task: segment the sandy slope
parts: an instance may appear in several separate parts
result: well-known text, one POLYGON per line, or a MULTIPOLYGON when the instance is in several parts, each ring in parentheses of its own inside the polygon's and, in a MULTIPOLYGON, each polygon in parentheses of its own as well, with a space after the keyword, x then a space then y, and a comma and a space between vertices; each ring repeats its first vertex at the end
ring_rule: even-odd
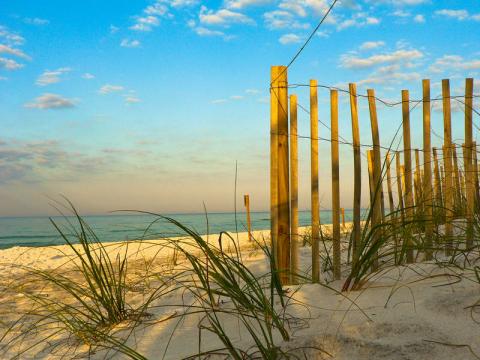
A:
MULTIPOLYGON (((480 320, 480 314, 471 313, 470 307, 480 298, 480 284, 467 280, 472 274, 455 275, 453 270, 445 269, 432 264, 416 264, 411 266, 391 269, 376 276, 363 290, 340 294, 341 281, 328 284, 334 289, 315 284, 288 287, 289 291, 300 304, 288 307, 287 312, 301 321, 292 322, 291 341, 281 345, 287 348, 308 347, 320 347, 331 355, 315 351, 308 352, 307 358, 330 359, 475 359, 480 357, 480 324, 473 320, 480 320)), ((149 359, 161 359, 165 353, 165 359, 178 359, 194 354, 198 349, 199 317, 191 316, 180 323, 172 322, 140 326, 127 342, 149 359)), ((0 251, 1 273, 10 281, 20 274, 8 264, 15 263, 45 269, 53 269, 65 263, 73 254, 72 250, 63 246, 39 248, 13 248, 0 251)), ((244 263, 256 274, 263 274, 269 271, 264 255, 248 242, 247 234, 243 233, 239 235, 244 263)), ((173 305, 169 310, 152 309, 152 317, 157 319, 181 309, 181 302, 188 303, 189 298, 176 293, 161 301, 173 305)), ((246 349, 252 344, 246 333, 240 329, 238 322, 225 318, 225 325, 230 331, 235 344, 246 349)), ((148 243, 130 244, 129 251, 132 255, 132 261, 151 258, 159 248, 148 243)), ((1 299, 2 313, 25 306, 25 299, 19 296, 14 298, 1 299)), ((202 336, 202 349, 214 348, 219 345, 218 340, 204 332, 202 336)), ((311 255, 309 247, 303 247, 300 258, 304 270, 308 269, 311 255)), ((26 358, 55 358, 53 354, 31 352, 26 358)), ((113 255, 118 249, 118 244, 112 244, 109 248, 113 255)), ((267 233, 255 232, 255 238, 267 237, 267 233)), ((93 355, 94 359, 105 357, 104 351, 93 355)), ((86 356, 85 349, 78 349, 78 357, 86 356)), ((132 301, 141 301, 141 295, 132 296, 132 301)), ((165 250, 162 255, 165 260, 171 255, 165 250)), ((12 357, 13 351, 2 355, 6 358, 12 357)), ((12 319, 11 315, 4 318, 5 323, 12 319)), ((215 244, 215 236, 211 235, 210 240, 215 244)))

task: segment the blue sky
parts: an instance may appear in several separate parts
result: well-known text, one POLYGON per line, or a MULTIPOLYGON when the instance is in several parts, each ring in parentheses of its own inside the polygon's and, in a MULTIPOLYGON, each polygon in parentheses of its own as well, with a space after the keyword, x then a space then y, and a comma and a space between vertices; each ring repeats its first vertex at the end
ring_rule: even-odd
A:
MULTIPOLYGON (((235 161, 238 161, 238 196, 249 192, 254 211, 268 208, 269 67, 287 63, 321 18, 330 2, 322 0, 228 0, 224 1, 164 0, 68 1, 50 1, 2 0, 0 17, 0 216, 52 213, 48 198, 63 194, 71 198, 84 213, 98 213, 123 208, 173 212, 201 211, 203 200, 210 211, 228 211, 233 209, 235 161)), ((311 77, 326 85, 345 87, 348 82, 358 82, 360 92, 373 87, 382 98, 399 100, 401 89, 410 89, 412 98, 418 98, 422 78, 432 79, 432 96, 439 95, 441 78, 451 78, 452 93, 461 94, 465 77, 477 77, 480 66, 480 3, 471 1, 394 0, 344 0, 339 2, 324 25, 289 71, 289 82, 306 84, 311 77)), ((379 105, 381 143, 388 145, 401 120, 401 108, 387 109, 379 105)), ((341 146, 342 206, 351 208, 351 147, 341 146)), ((320 161, 323 208, 330 208, 330 144, 322 143, 320 161)), ((300 205, 308 209, 309 154, 307 140, 300 143, 300 205)), ((347 99, 343 94, 340 98, 340 134, 347 139, 352 139, 347 99)), ((360 102, 361 141, 371 143, 366 102, 360 102)), ((421 147, 421 113, 412 112, 413 146, 421 147)), ((328 91, 320 89, 320 119, 329 122, 328 91)), ((460 139, 463 130, 462 111, 454 104, 454 135, 460 139)), ((308 135, 308 115, 300 114, 299 134, 308 135)), ((299 103, 308 105, 307 88, 298 88, 299 103)), ((441 114, 436 110, 433 117, 434 127, 441 133, 441 114)), ((320 126, 320 136, 329 137, 328 129, 320 126)))

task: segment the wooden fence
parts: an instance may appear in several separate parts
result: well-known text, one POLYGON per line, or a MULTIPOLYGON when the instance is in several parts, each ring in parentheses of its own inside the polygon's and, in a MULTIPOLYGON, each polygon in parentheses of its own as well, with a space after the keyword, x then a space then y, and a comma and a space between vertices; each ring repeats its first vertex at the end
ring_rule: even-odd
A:
MULTIPOLYGON (((370 193, 369 229, 372 229, 388 222, 407 224, 415 218, 422 218, 425 237, 422 258, 428 260, 432 258, 432 239, 435 226, 444 225, 444 235, 447 240, 444 245, 447 256, 453 252, 452 236, 454 219, 460 218, 466 220, 466 248, 473 246, 474 232, 473 219, 480 206, 480 195, 476 144, 473 140, 472 129, 473 101, 473 79, 469 78, 465 80, 465 96, 453 98, 463 104, 465 116, 465 137, 462 149, 461 166, 458 161, 456 145, 452 142, 451 100, 449 80, 442 80, 442 98, 433 100, 442 101, 443 117, 443 148, 431 148, 431 113, 430 80, 422 80, 423 98, 415 103, 423 105, 423 149, 412 149, 411 142, 410 113, 412 109, 408 90, 401 91, 401 100, 402 118, 403 150, 397 151, 381 145, 376 104, 379 100, 371 88, 367 92, 368 106, 372 141, 372 145, 362 145, 360 139, 357 89, 355 84, 349 84, 349 90, 339 90, 349 93, 352 130, 353 174, 353 222, 351 238, 351 263, 354 267, 362 250, 361 193, 362 147, 370 147, 367 152, 370 193), (385 180, 387 184, 388 214, 385 209, 383 188, 385 180), (396 205, 392 181, 396 183, 397 200, 396 205), (381 150, 386 151, 386 157, 382 159, 381 150), (415 155, 415 163, 412 162, 412 151, 415 155), (392 177, 391 170, 395 169, 396 175, 392 177), (441 151, 443 162, 438 160, 441 151), (423 164, 419 161, 423 152, 423 164)), ((273 254, 283 283, 296 283, 299 268, 298 191, 298 168, 297 95, 288 95, 287 67, 274 65, 271 69, 270 166, 271 234, 273 254)), ((310 96, 310 125, 311 177, 311 244, 312 248, 311 275, 312 282, 320 282, 320 220, 318 151, 319 131, 317 80, 311 80, 309 84, 310 96)), ((340 214, 340 185, 339 172, 338 89, 330 89, 330 139, 321 139, 331 141, 331 155, 333 270, 334 279, 341 279, 340 214)), ((395 246, 404 246, 406 250, 406 263, 414 262, 419 255, 419 250, 411 243, 402 244, 403 239, 395 239, 395 246)), ((382 237, 381 231, 376 231, 374 237, 382 237)), ((412 242, 411 237, 406 237, 405 241, 412 242)), ((379 265, 374 262, 373 269, 379 265)))

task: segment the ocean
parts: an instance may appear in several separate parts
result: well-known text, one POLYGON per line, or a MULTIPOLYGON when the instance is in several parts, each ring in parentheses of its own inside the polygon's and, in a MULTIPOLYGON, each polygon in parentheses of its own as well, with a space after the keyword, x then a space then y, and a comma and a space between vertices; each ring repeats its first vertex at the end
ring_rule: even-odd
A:
MULTIPOLYGON (((130 240, 145 238, 151 239, 184 235, 175 227, 163 220, 158 220, 154 216, 134 214, 116 214, 112 215, 106 215, 84 216, 83 218, 94 231, 99 239, 103 242, 130 240)), ((16 246, 24 246, 33 247, 66 244, 48 217, 2 217, 0 221, 0 250, 16 246)), ((222 231, 235 232, 238 228, 239 232, 246 231, 246 213, 218 213, 208 213, 208 231, 205 214, 179 214, 167 215, 187 226, 194 229, 202 235, 207 233, 214 234, 222 231)), ((251 216, 252 230, 265 230, 270 228, 269 212, 252 212, 251 216)), ((64 229, 67 234, 73 233, 68 228, 68 220, 77 226, 74 218, 53 217, 52 219, 64 229)), ((299 216, 300 227, 310 225, 310 211, 300 211, 299 216)), ((331 210, 320 211, 321 223, 330 225, 332 217, 331 210)), ((352 221, 352 210, 345 209, 345 221, 352 221)))

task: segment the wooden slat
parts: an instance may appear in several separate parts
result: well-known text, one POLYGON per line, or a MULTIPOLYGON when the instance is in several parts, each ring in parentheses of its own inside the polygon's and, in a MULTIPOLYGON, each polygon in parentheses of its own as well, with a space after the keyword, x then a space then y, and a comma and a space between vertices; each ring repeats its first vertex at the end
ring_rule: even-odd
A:
POLYGON ((339 170, 339 145, 338 141, 339 137, 338 132, 338 90, 331 90, 330 94, 331 108, 331 150, 332 172, 332 209, 333 237, 332 236, 333 244, 333 267, 334 279, 339 280, 341 277, 341 264, 340 233, 340 193, 339 170))
POLYGON ((397 151, 395 155, 396 165, 396 178, 397 182, 398 204, 398 208, 400 212, 402 223, 405 221, 404 216, 404 198, 403 194, 402 177, 401 170, 402 164, 401 166, 400 152, 397 151))
POLYGON ((361 238, 361 164, 360 141, 357 98, 356 85, 352 83, 349 84, 351 117, 352 126, 353 148, 354 174, 354 187, 353 208, 352 251, 353 255, 352 258, 352 264, 355 265, 359 255, 359 249, 361 238))
POLYGON ((442 82, 443 114, 444 122, 444 160, 445 182, 445 209, 446 213, 445 234, 447 242, 446 245, 446 254, 448 255, 452 254, 452 243, 453 230, 452 223, 454 212, 454 192, 452 174, 453 171, 452 166, 452 138, 451 115, 450 88, 449 80, 445 78, 442 82))
POLYGON ((298 283, 298 279, 296 275, 299 273, 299 244, 300 238, 298 232, 299 221, 298 218, 298 136, 297 113, 297 95, 291 95, 290 98, 290 187, 291 185, 290 194, 291 220, 291 281, 294 285, 298 283))
POLYGON ((312 233, 312 282, 315 283, 319 282, 320 271, 319 262, 319 229, 320 223, 319 206, 319 189, 318 170, 319 172, 318 163, 318 108, 317 85, 317 80, 310 80, 310 119, 311 141, 311 211, 312 233))
MULTIPOLYGON (((412 173, 411 151, 410 128, 410 117, 409 94, 408 90, 402 90, 402 104, 403 132, 404 154, 405 182, 405 197, 406 219, 409 221, 413 219, 413 207, 414 203, 413 198, 412 173)), ((414 260, 414 255, 412 247, 413 245, 409 239, 406 245, 407 263, 412 263, 414 260)))
POLYGON ((279 92, 278 85, 279 87, 278 75, 282 68, 282 66, 272 66, 271 71, 270 107, 270 210, 271 232, 271 242, 272 250, 275 260, 277 259, 278 218, 278 134, 279 92))
POLYGON ((388 193, 389 205, 390 217, 392 217, 394 212, 395 212, 395 208, 392 189, 391 170, 391 165, 390 152, 387 152, 386 156, 387 182, 387 189, 388 193))
POLYGON ((465 157, 464 165, 466 188, 466 217, 467 221, 466 242, 467 249, 468 248, 472 247, 473 243, 474 234, 473 217, 475 209, 475 177, 473 171, 473 143, 472 126, 473 104, 473 92, 474 82, 473 78, 467 78, 465 84, 465 140, 464 159, 465 157))
POLYGON ((431 125, 430 92, 430 80, 425 79, 422 81, 423 95, 423 159, 424 163, 423 180, 424 208, 426 241, 425 242, 426 251, 425 254, 426 260, 431 260, 433 255, 432 253, 433 223, 433 203, 432 180, 431 153, 431 125))
POLYGON ((453 166, 452 181, 454 188, 454 207, 456 216, 460 216, 461 212, 462 205, 461 186, 459 172, 457 153, 456 148, 456 144, 452 142, 452 154, 453 166))
POLYGON ((246 209, 246 219, 247 223, 248 237, 249 241, 252 241, 251 223, 250 210, 250 204, 249 195, 247 194, 245 195, 244 196, 244 205, 246 209))
POLYGON ((289 136, 288 113, 288 90, 287 73, 286 68, 279 72, 278 78, 279 90, 278 137, 278 239, 277 256, 278 254, 277 264, 282 284, 288 284, 290 280, 290 199, 289 190, 290 192, 289 179, 289 136))

